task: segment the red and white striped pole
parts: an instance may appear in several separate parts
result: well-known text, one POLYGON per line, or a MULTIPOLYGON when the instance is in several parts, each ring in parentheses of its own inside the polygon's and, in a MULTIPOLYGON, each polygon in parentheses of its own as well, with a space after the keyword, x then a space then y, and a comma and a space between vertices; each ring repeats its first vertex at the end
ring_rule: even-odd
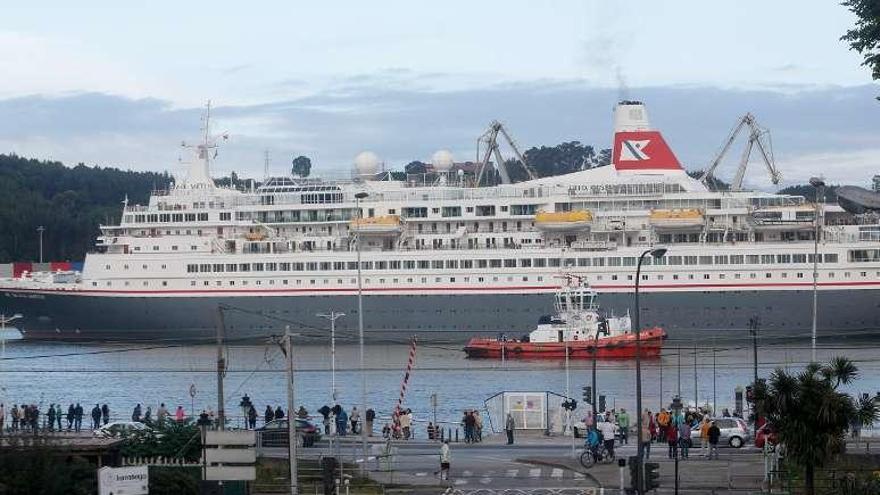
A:
POLYGON ((399 424, 399 418, 401 411, 401 407, 405 396, 408 383, 415 362, 416 352, 416 340, 414 336, 412 340, 407 364, 404 376, 402 381, 398 401, 393 416, 393 422, 396 429, 399 424))

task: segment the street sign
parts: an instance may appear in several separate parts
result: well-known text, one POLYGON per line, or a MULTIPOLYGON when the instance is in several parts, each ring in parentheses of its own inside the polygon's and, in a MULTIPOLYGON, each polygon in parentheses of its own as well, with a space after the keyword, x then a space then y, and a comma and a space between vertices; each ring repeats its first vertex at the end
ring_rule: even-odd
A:
POLYGON ((204 481, 249 481, 257 479, 255 466, 256 458, 256 431, 235 431, 207 430, 204 437, 204 481))
POLYGON ((136 466, 119 468, 103 467, 98 470, 98 475, 99 495, 147 495, 149 492, 149 481, 148 466, 136 466))

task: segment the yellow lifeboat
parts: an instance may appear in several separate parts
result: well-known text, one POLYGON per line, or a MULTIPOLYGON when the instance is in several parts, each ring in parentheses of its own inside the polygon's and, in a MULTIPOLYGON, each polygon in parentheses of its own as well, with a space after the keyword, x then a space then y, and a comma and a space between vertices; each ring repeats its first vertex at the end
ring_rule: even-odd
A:
POLYGON ((535 226, 541 230, 554 232, 563 231, 574 231, 588 229, 593 219, 591 212, 586 210, 576 210, 565 212, 538 212, 535 216, 535 226))
POLYGON ((350 222, 349 226, 351 232, 359 232, 363 234, 398 234, 402 229, 402 223, 399 215, 386 215, 384 216, 354 219, 350 222))
POLYGON ((699 209, 652 209, 649 216, 650 223, 656 227, 673 228, 680 228, 702 226, 704 222, 704 217, 703 212, 699 209))

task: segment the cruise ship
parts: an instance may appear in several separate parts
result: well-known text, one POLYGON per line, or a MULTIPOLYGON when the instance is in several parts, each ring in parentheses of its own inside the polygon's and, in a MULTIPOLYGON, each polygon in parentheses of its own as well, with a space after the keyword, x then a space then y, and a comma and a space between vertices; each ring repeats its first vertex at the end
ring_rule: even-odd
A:
POLYGON ((186 178, 151 196, 147 205, 125 204, 119 225, 103 225, 93 253, 88 253, 81 273, 30 273, 0 281, 0 312, 23 314, 18 326, 26 338, 76 340, 212 340, 221 319, 228 339, 261 339, 290 327, 305 339, 327 339, 329 322, 319 314, 342 312, 335 325, 340 339, 354 339, 361 315, 368 342, 438 341, 461 342, 479 335, 523 335, 553 309, 553 296, 568 273, 583 277, 600 295, 602 307, 620 315, 632 310, 637 261, 646 250, 661 246, 668 249, 662 258, 645 257, 640 278, 642 326, 664 328, 672 341, 745 339, 754 325, 763 337, 805 337, 811 335, 814 258, 818 266, 818 337, 867 336, 880 327, 880 228, 875 215, 852 215, 836 205, 810 204, 802 197, 757 191, 714 191, 688 175, 658 130, 651 128, 644 104, 627 100, 615 106, 612 164, 562 175, 511 182, 502 160, 481 162, 496 169, 457 171, 449 153, 435 153, 430 180, 392 180, 371 152, 358 155, 350 181, 275 177, 247 190, 216 186, 209 171, 222 136, 212 135, 207 117, 186 178), (493 185, 482 185, 488 175, 500 179, 493 185), (363 314, 358 316, 358 291, 362 294, 363 314))

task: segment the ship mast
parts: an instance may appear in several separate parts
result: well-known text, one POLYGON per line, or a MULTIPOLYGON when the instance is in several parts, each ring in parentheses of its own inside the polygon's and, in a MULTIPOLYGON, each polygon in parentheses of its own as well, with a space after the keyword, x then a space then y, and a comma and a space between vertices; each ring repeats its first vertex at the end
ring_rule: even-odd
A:
POLYGON ((205 106, 205 110, 202 119, 203 124, 201 129, 203 133, 202 142, 196 145, 185 142, 180 143, 182 147, 187 149, 194 150, 197 157, 190 165, 188 176, 185 183, 187 188, 214 188, 214 183, 210 173, 210 165, 212 159, 217 157, 219 145, 220 141, 228 140, 228 133, 224 132, 216 135, 212 135, 211 130, 211 102, 209 99, 205 106))

